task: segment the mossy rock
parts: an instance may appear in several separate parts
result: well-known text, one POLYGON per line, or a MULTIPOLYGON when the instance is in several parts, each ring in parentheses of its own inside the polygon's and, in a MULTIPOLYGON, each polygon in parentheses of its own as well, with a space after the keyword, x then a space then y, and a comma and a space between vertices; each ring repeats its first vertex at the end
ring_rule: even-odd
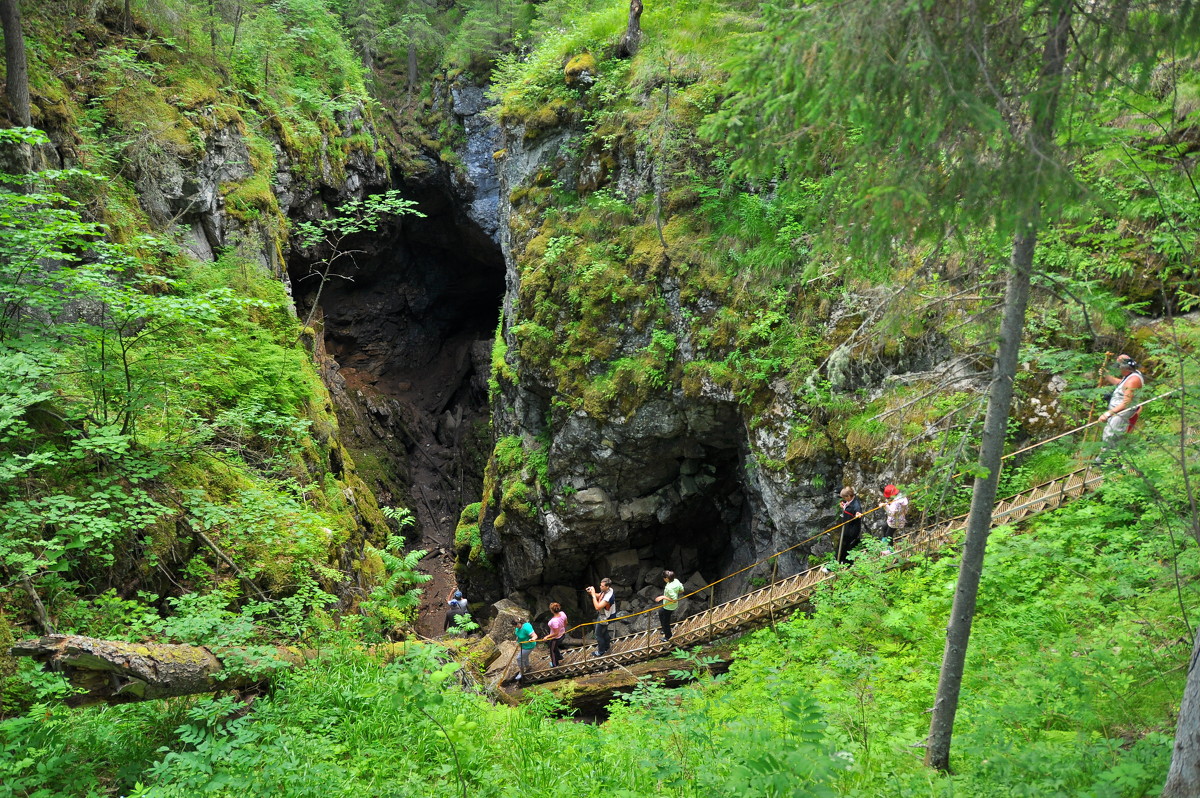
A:
POLYGON ((697 206, 700 202, 700 195, 694 186, 688 185, 672 189, 665 195, 664 210, 667 214, 672 215, 687 211, 697 206))
POLYGON ((17 641, 17 630, 6 615, 0 611, 0 716, 10 716, 18 707, 18 702, 28 697, 21 695, 21 686, 15 683, 13 678, 17 671, 18 665, 17 659, 8 653, 11 646, 17 641))
POLYGON ((528 142, 536 139, 569 121, 572 115, 571 109, 565 100, 556 98, 526 117, 525 124, 524 140, 528 142))
POLYGON ((598 63, 591 53, 586 51, 570 58, 564 67, 564 76, 566 84, 573 88, 579 88, 591 85, 599 75, 598 63))
POLYGON ((277 199, 271 187, 269 178, 266 173, 252 175, 248 180, 221 184, 220 190, 225 200, 226 211, 234 218, 245 223, 256 221, 263 217, 271 218, 281 216, 277 199))
POLYGON ((460 513, 460 517, 454 533, 454 541, 456 558, 461 562, 466 562, 486 564, 487 558, 483 548, 480 521, 482 503, 474 503, 466 506, 460 513))
POLYGON ((657 227, 653 224, 640 226, 634 233, 633 247, 628 258, 628 262, 631 267, 651 276, 657 275, 667 264, 666 252, 659 237, 657 227))

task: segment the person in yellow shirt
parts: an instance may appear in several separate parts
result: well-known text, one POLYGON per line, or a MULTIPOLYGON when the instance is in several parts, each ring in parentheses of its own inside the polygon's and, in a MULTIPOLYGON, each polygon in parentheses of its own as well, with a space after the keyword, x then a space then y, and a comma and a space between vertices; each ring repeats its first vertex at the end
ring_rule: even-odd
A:
POLYGON ((678 606, 678 601, 684 590, 684 586, 676 577, 675 573, 671 570, 664 570, 662 575, 665 583, 664 594, 659 596, 655 600, 662 603, 659 614, 663 642, 670 642, 672 634, 671 629, 672 615, 678 606))

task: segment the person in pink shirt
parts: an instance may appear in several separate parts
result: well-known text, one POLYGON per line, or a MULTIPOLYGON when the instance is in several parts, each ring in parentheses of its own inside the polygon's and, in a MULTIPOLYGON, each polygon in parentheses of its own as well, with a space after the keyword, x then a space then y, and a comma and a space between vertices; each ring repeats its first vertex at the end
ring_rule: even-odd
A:
POLYGON ((559 603, 553 602, 548 606, 552 615, 548 623, 548 632, 542 639, 548 643, 551 667, 556 667, 561 663, 562 659, 559 647, 566 630, 567 616, 559 603))
POLYGON ((885 511, 886 519, 886 528, 885 532, 890 541, 890 545, 894 547, 898 538, 907 524, 906 517, 909 504, 908 498, 902 494, 894 484, 889 484, 882 488, 883 500, 881 504, 885 511))

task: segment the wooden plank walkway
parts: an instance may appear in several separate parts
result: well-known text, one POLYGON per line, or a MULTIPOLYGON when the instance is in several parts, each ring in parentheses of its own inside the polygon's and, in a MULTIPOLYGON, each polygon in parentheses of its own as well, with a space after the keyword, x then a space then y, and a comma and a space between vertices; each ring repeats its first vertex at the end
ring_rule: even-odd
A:
MULTIPOLYGON (((631 663, 665 656, 676 647, 688 647, 721 638, 737 630, 755 626, 796 608, 808 601, 816 585, 837 578, 837 573, 826 573, 815 567, 675 622, 672 643, 662 643, 656 621, 651 630, 615 638, 606 657, 591 658, 591 645, 564 651, 562 664, 554 668, 545 667, 532 669, 523 674, 525 684, 559 680, 612 669, 631 663)), ((996 502, 992 518, 993 526, 1017 522, 1038 513, 1054 509, 1096 487, 1104 479, 1098 467, 1090 465, 996 502)), ((945 547, 966 524, 967 515, 922 527, 894 541, 894 556, 900 560, 945 547)), ((656 613, 647 616, 656 619, 656 613)))

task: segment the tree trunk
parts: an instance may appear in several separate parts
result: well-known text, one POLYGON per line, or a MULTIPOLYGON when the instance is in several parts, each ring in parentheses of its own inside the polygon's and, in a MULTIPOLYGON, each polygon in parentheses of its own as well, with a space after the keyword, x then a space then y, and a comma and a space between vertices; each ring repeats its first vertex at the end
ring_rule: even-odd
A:
POLYGON ((218 14, 216 6, 216 0, 209 0, 209 20, 210 46, 212 55, 215 58, 217 54, 218 34, 218 14))
POLYGON ((407 84, 406 91, 408 100, 411 101, 412 96, 418 77, 418 66, 417 51, 415 42, 410 39, 407 45, 407 74, 406 72, 407 84))
POLYGON ((100 703, 119 704, 249 687, 261 682, 279 668, 306 662, 312 655, 295 648, 275 647, 272 661, 264 661, 261 654, 248 655, 245 649, 216 650, 199 646, 108 641, 73 635, 51 635, 15 644, 9 651, 14 656, 29 656, 42 663, 49 670, 62 673, 72 686, 85 692, 69 697, 66 703, 73 707, 100 703), (217 677, 225 670, 225 659, 238 663, 233 672, 217 677))
POLYGON ((617 54, 619 58, 628 58, 636 54, 639 48, 642 33, 640 27, 640 17, 643 11, 643 5, 642 0, 630 0, 630 7, 627 28, 618 45, 617 54))
POLYGON ((0 0, 0 22, 2 26, 5 42, 6 92, 12 111, 13 121, 17 126, 30 127, 32 123, 27 64, 19 4, 19 0, 0 0))
MULTIPOLYGON (((1014 237, 1000 333, 978 463, 987 476, 975 479, 960 568, 933 710, 925 762, 938 770, 949 771, 950 747, 972 623, 1001 468, 1004 442, 1012 397, 1028 297, 1039 222, 1038 207, 1029 208, 1014 237)), ((1071 0, 1060 0, 1047 35, 1040 74, 1040 97, 1033 97, 1033 118, 1027 146, 1031 153, 1043 153, 1053 147, 1053 129, 1065 61, 1072 9, 1071 0)))
MULTIPOLYGON (((1200 670, 1196 667, 1200 658, 1200 633, 1195 633, 1185 686, 1178 717, 1174 746, 1168 776, 1162 792, 1162 798, 1189 798, 1200 794, 1200 670)), ((1200 516, 1189 470, 1188 444, 1190 427, 1188 416, 1188 385, 1181 369, 1179 390, 1180 394, 1179 442, 1178 464, 1186 494, 1192 537, 1200 544, 1200 516)), ((1180 347, 1177 339, 1174 346, 1180 347)))
MULTIPOLYGON (((293 647, 213 648, 202 646, 111 641, 72 635, 49 635, 17 643, 8 650, 13 657, 30 657, 42 663, 46 670, 62 673, 72 686, 84 691, 67 699, 68 706, 129 703, 225 690, 248 688, 260 684, 282 668, 302 665, 325 654, 293 647)), ((370 647, 367 652, 386 661, 406 654, 408 644, 401 642, 370 647)))
POLYGON ((42 630, 43 634, 50 635, 55 634, 55 629, 53 624, 44 605, 31 580, 27 575, 20 580, 29 597, 34 609, 34 614, 42 630))
POLYGON ((997 489, 1021 337, 1029 293, 1032 259, 1036 241, 1035 225, 1032 232, 1019 234, 1014 242, 999 345, 991 383, 978 464, 988 475, 975 480, 956 590, 949 623, 930 730, 926 764, 940 770, 949 770, 949 750, 986 546, 997 489))
POLYGON ((1180 708, 1172 757, 1166 783, 1161 794, 1163 798, 1192 798, 1200 794, 1200 672, 1196 668, 1200 655, 1200 634, 1197 634, 1194 641, 1185 688, 1180 708))

